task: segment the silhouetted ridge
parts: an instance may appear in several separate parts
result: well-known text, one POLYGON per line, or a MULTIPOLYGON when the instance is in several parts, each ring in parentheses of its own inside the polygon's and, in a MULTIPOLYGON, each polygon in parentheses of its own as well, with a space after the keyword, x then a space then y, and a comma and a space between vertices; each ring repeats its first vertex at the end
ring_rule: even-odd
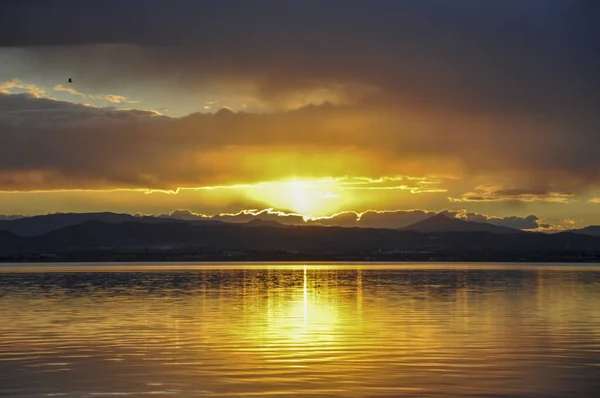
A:
POLYGON ((451 227, 467 225, 475 230, 425 232, 385 229, 308 226, 284 226, 272 227, 273 223, 261 221, 244 224, 225 223, 221 224, 200 224, 169 220, 161 222, 146 222, 142 219, 115 223, 93 220, 57 229, 42 235, 30 237, 17 236, 7 231, 0 231, 0 261, 131 261, 223 260, 234 258, 249 260, 308 260, 312 261, 349 260, 421 261, 425 260, 450 261, 597 261, 600 257, 600 237, 565 232, 552 235, 526 232, 496 233, 481 233, 481 224, 437 217, 430 221, 438 230, 442 223, 451 227))
POLYGON ((284 228, 287 226, 275 220, 268 220, 254 219, 250 221, 244 224, 244 225, 252 227, 269 227, 284 228))
POLYGON ((576 234, 580 234, 594 236, 599 236, 600 238, 600 226, 589 226, 584 228, 568 231, 576 234))
POLYGON ((136 220, 136 217, 126 214, 121 214, 106 212, 100 212, 96 213, 60 213, 36 216, 11 220, 6 220, 0 221, 0 230, 4 230, 12 232, 17 235, 24 236, 32 236, 41 235, 54 230, 68 226, 77 224, 93 220, 103 221, 109 223, 117 223, 130 220, 136 220))
POLYGON ((405 231, 425 232, 429 233, 436 232, 487 232, 497 234, 516 234, 523 233, 523 231, 507 227, 493 225, 493 224, 473 222, 463 220, 455 218, 451 218, 441 213, 440 213, 431 217, 401 229, 405 231))
POLYGON ((21 237, 9 231, 1 231, 0 229, 0 243, 19 242, 21 241, 21 237))
POLYGON ((58 229, 91 221, 98 221, 106 223, 119 223, 128 221, 142 223, 182 223, 205 224, 219 224, 224 222, 216 220, 183 220, 172 218, 166 218, 149 216, 139 217, 127 214, 123 214, 106 212, 99 212, 97 213, 59 213, 22 218, 10 220, 0 220, 0 230, 10 231, 20 236, 39 236, 58 229))

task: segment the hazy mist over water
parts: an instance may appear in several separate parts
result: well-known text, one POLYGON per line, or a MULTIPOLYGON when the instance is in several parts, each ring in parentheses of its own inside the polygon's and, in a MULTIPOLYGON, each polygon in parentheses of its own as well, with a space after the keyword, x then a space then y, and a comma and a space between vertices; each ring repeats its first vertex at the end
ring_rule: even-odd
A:
POLYGON ((455 264, 303 265, 138 265, 117 264, 111 265, 1 265, 0 275, 0 397, 47 397, 149 396, 212 397, 264 396, 277 397, 596 397, 600 387, 600 266, 455 264))

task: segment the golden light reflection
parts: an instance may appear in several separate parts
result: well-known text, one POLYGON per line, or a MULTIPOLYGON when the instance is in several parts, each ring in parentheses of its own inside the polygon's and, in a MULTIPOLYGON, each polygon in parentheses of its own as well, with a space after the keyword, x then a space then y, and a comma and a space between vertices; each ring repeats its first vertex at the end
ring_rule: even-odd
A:
MULTIPOLYGON (((547 347, 571 352, 574 337, 585 347, 597 347, 600 337, 597 331, 598 271, 564 270, 541 271, 522 267, 519 273, 489 266, 485 272, 465 266, 438 265, 358 266, 282 265, 221 265, 194 267, 171 265, 156 272, 155 266, 113 266, 105 273, 94 271, 94 267, 76 266, 77 271, 60 270, 24 273, 23 266, 2 278, 13 282, 3 287, 3 321, 0 330, 6 344, 0 346, 0 360, 10 358, 9 377, 0 381, 20 383, 39 378, 43 372, 65 372, 55 381, 65 388, 64 380, 101 380, 99 385, 85 386, 99 395, 120 395, 124 391, 139 392, 151 382, 182 386, 179 395, 192 396, 196 390, 206 391, 206 396, 356 396, 413 396, 411 391, 426 391, 425 396, 444 396, 451 376, 456 396, 485 396, 501 389, 515 396, 527 395, 522 380, 529 380, 528 388, 564 388, 552 380, 567 381, 565 372, 582 365, 578 357, 547 355, 547 347), (551 291, 552 295, 536 302, 536 297, 551 291)), ((589 350, 587 361, 599 359, 589 350)), ((49 376, 44 382, 51 384, 56 380, 49 376)))
POLYGON ((303 272, 305 274, 303 275, 304 279, 303 288, 303 294, 304 314, 304 324, 305 328, 307 327, 308 319, 308 303, 307 282, 307 267, 305 264, 303 272))
MULTIPOLYGON (((268 342, 285 342, 294 346, 321 340, 330 340, 334 329, 341 321, 339 317, 339 309, 336 305, 335 295, 321 288, 321 283, 315 278, 318 274, 313 267, 304 265, 302 268, 294 267, 294 272, 298 276, 296 288, 285 291, 278 289, 269 289, 267 294, 266 329, 255 336, 268 336, 268 342)), ((254 291, 260 291, 262 287, 254 285, 254 291)), ((262 311, 258 308, 251 313, 259 313, 262 311)), ((277 274, 277 270, 273 270, 271 275, 277 274)), ((260 301, 253 304, 261 306, 260 301)), ((256 344, 262 344, 258 340, 256 344)))

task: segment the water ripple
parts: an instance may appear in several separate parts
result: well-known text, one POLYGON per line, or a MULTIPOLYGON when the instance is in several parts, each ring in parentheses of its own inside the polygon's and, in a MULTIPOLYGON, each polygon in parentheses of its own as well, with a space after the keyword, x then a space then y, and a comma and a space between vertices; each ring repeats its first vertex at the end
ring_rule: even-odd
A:
POLYGON ((37 268, 0 266, 0 397, 83 397, 128 396, 227 397, 248 396, 301 397, 595 397, 600 388, 600 267, 433 265, 402 266, 243 266, 239 265, 159 267, 128 265, 37 268))

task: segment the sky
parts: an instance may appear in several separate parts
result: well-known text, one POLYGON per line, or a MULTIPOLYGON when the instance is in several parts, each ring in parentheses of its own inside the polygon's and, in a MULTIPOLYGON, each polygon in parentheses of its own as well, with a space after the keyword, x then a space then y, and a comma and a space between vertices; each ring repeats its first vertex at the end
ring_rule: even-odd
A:
POLYGON ((488 221, 524 229, 557 230, 600 224, 600 93, 600 3, 594 0, 391 0, 297 1, 105 0, 101 2, 24 0, 0 2, 0 214, 13 215, 102 211, 194 217, 213 215, 243 219, 258 214, 275 219, 316 218, 338 225, 398 226, 440 211, 473 221, 488 221))

